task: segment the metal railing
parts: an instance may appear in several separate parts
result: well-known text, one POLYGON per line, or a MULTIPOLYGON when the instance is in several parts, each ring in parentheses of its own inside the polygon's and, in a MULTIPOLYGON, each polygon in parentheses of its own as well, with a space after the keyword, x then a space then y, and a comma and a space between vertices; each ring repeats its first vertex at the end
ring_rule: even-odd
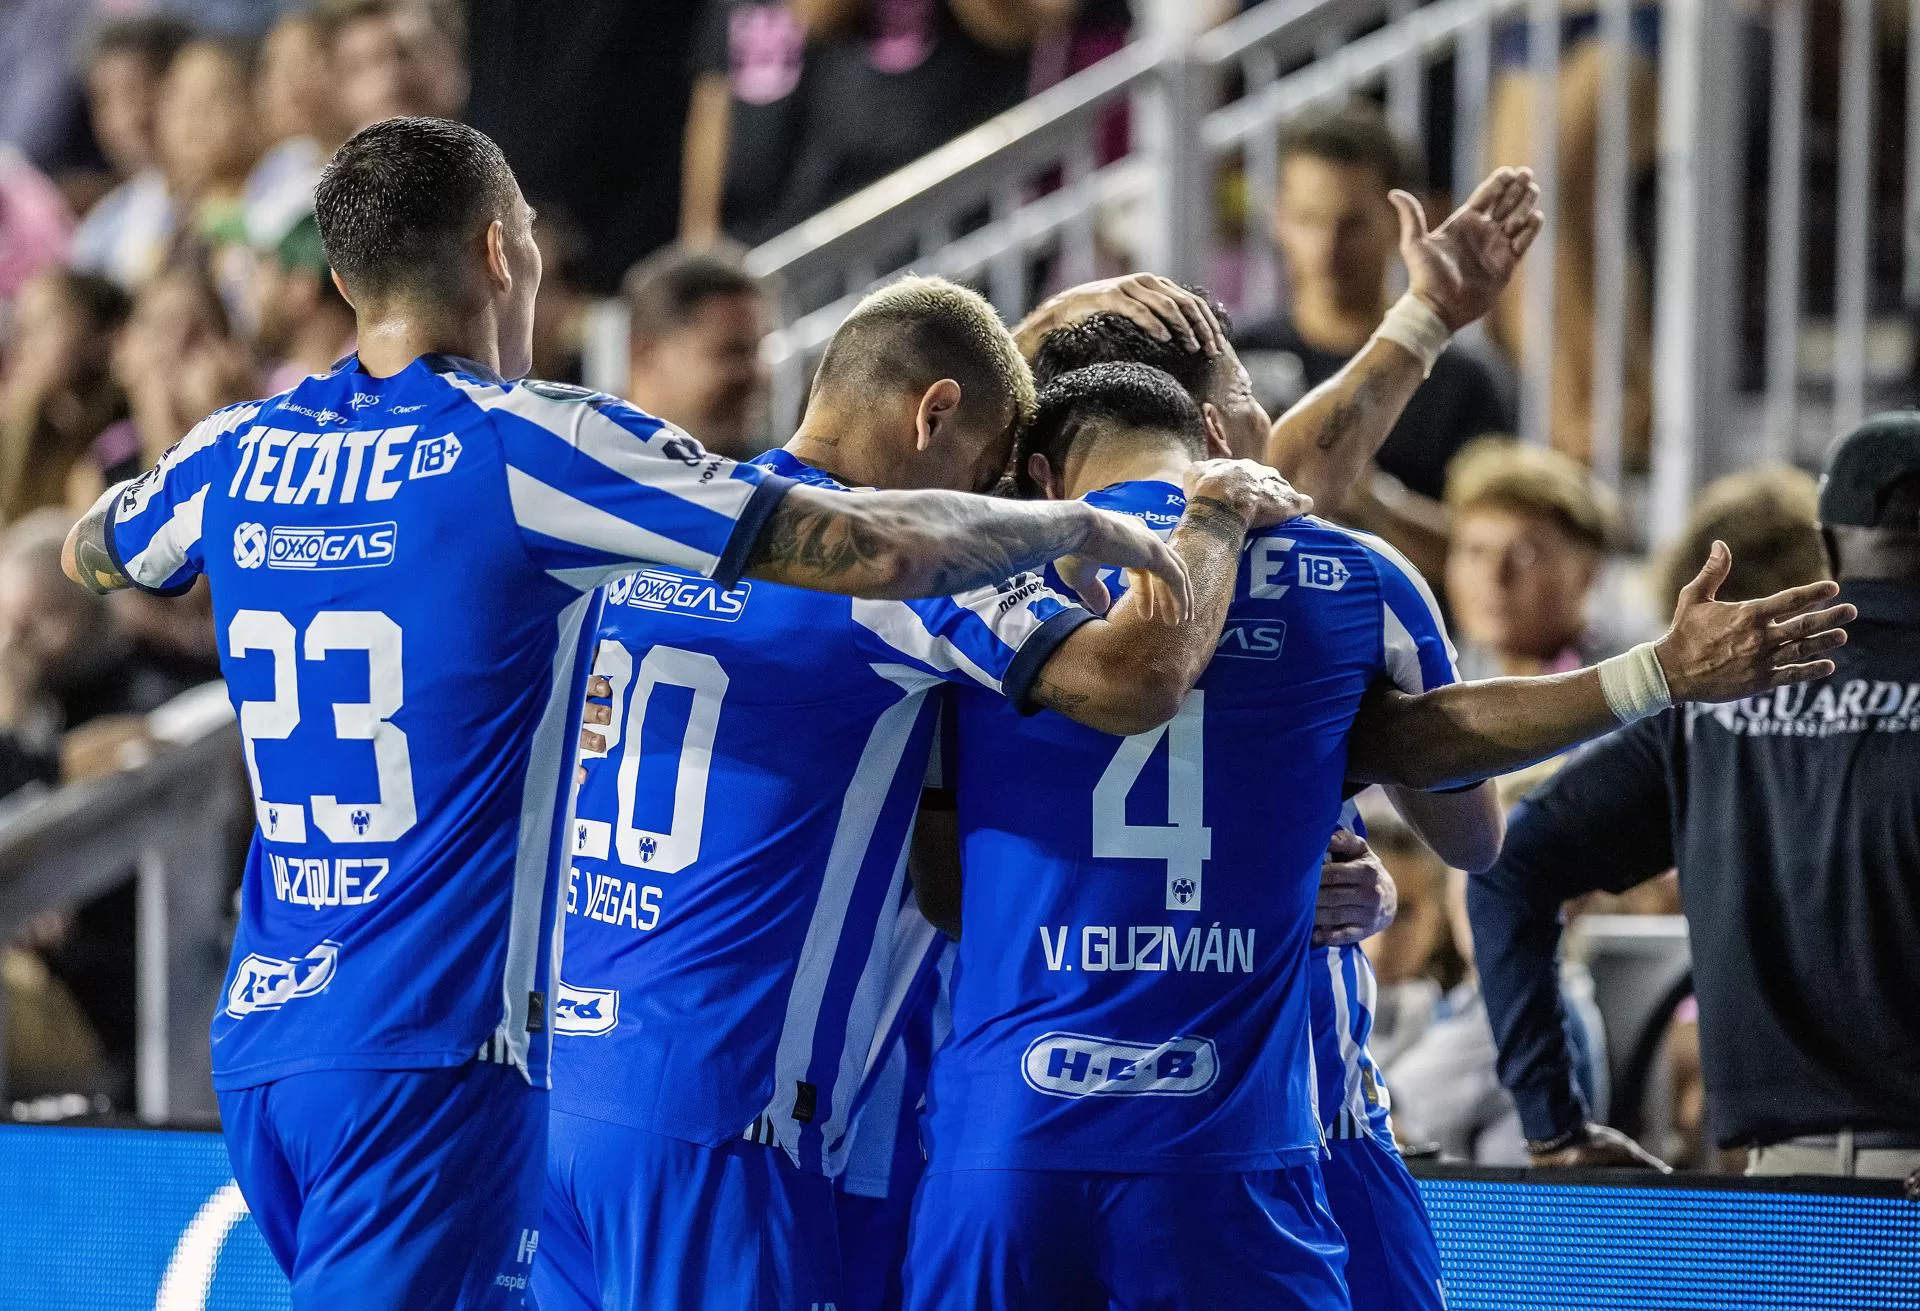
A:
MULTIPOLYGON (((173 738, 138 768, 10 799, 0 809, 0 941, 10 941, 27 923, 50 911, 71 911, 129 882, 136 883, 136 1030, 133 1078, 135 1111, 141 1120, 156 1124, 212 1123, 218 1116, 211 1086, 208 1025, 226 970, 235 823, 250 814, 250 800, 239 760, 239 737, 222 684, 186 694, 197 703, 175 703, 177 731, 154 722, 156 735, 173 738)), ((0 1101, 4 1101, 5 1067, 0 1062, 0 1101)))
MULTIPOLYGON (((1395 123, 1418 140, 1430 124, 1426 93, 1451 71, 1450 175, 1456 192, 1483 173, 1497 30, 1524 26, 1527 76, 1534 88, 1527 159, 1539 175, 1549 219, 1525 272, 1520 380, 1522 433, 1543 442, 1555 421, 1555 382, 1571 344, 1556 341, 1557 203, 1568 163, 1591 169, 1590 255, 1593 261, 1588 407, 1591 458, 1602 479, 1619 486, 1628 463, 1630 342, 1645 374, 1651 331, 1651 459, 1646 522, 1654 542, 1673 536, 1701 479, 1768 457, 1805 459, 1895 385, 1870 365, 1871 328, 1900 322, 1873 295, 1875 0, 1841 0, 1837 174, 1832 228, 1808 236, 1805 157, 1809 67, 1806 0, 1782 0, 1747 14, 1723 0, 1429 0, 1272 0, 1204 34, 1159 30, 753 250, 749 267, 781 286, 781 326, 767 342, 777 417, 797 416, 819 351, 860 293, 904 268, 977 282, 1009 319, 1027 311, 1045 290, 1090 276, 1100 263, 1202 278, 1224 245, 1236 245, 1245 285, 1237 309, 1258 318, 1277 307, 1281 281, 1270 242, 1280 126, 1306 108, 1375 93, 1395 123), (1635 245, 1630 66, 1639 11, 1658 8, 1656 214, 1649 312, 1634 292, 1635 245), (1605 57, 1595 103, 1591 161, 1560 159, 1564 23, 1571 13, 1589 14, 1605 57), (1835 250, 1831 370, 1817 357, 1805 305, 1806 244, 1815 239, 1835 250), (1237 239, 1222 242, 1215 185, 1222 164, 1242 169, 1248 205, 1237 239), (1764 241, 1764 322, 1741 324, 1746 242, 1764 241), (1095 150, 1101 116, 1123 104, 1132 109, 1131 145, 1121 158, 1102 162, 1095 150), (1747 52, 1768 37, 1769 112, 1749 115, 1747 52), (1738 391, 1736 362, 1751 349, 1765 378, 1751 397, 1738 391), (1747 165, 1749 133, 1767 133, 1766 164, 1747 165), (1831 411, 1814 409, 1831 376, 1831 411)), ((1920 151, 1905 152, 1903 214, 1905 304, 1920 305, 1920 151)), ((1920 138, 1920 0, 1909 0, 1906 118, 1910 137, 1920 138)))

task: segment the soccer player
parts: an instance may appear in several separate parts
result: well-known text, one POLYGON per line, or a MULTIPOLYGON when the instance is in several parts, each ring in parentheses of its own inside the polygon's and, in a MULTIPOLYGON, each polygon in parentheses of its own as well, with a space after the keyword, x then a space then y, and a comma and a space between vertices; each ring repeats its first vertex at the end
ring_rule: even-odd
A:
MULTIPOLYGON (((1718 549, 1665 639, 1578 675, 1451 687, 1451 655, 1424 583, 1385 545, 1307 517, 1254 536, 1243 555, 1238 586, 1215 661, 1169 725, 1120 740, 1047 716, 1023 720, 969 689, 954 696, 965 930, 953 969, 952 1036, 936 1055, 928 1103, 929 1164, 914 1210, 905 1292, 909 1308, 1348 1306, 1342 1237, 1327 1210, 1317 1163, 1323 1139, 1312 1105, 1307 967, 1316 871, 1340 811, 1346 777, 1436 787, 1512 767, 1677 699, 1723 697, 1820 675, 1849 607, 1804 613, 1833 594, 1831 585, 1797 589, 1746 607, 1708 601, 1726 555, 1718 549), (1418 693, 1399 701, 1371 690, 1379 680, 1418 693), (1348 750, 1356 717, 1371 745, 1348 750)), ((1207 425, 1191 396, 1160 370, 1118 363, 1078 370, 1047 386, 1015 466, 1030 488, 1152 516, 1168 515, 1182 500, 1174 482, 1207 447, 1207 425)))
POLYGON ((1185 600, 1182 563, 1138 524, 943 493, 840 497, 704 453, 696 442, 620 402, 573 388, 507 381, 527 370, 539 266, 529 210, 499 149, 479 132, 441 119, 388 119, 355 135, 328 164, 315 199, 328 262, 357 316, 359 353, 285 394, 219 411, 198 425, 145 475, 106 493, 67 540, 67 572, 96 592, 131 586, 171 595, 208 576, 226 678, 237 710, 257 811, 228 986, 213 1022, 213 1073, 236 1177, 301 1309, 520 1306, 538 1239, 555 982, 557 881, 584 672, 604 581, 654 562, 733 586, 742 576, 874 596, 940 594, 993 581, 1067 551, 1161 572, 1174 610, 1185 600))
MULTIPOLYGON (((660 569, 611 586, 594 663, 601 758, 589 758, 571 833, 566 952, 558 995, 549 1203, 534 1288, 542 1311, 598 1306, 805 1307, 839 1301, 832 1186, 882 1001, 907 841, 928 764, 935 686, 964 682, 1030 712, 1043 706, 1108 733, 1138 732, 1171 717, 1214 649, 1247 526, 1293 516, 1302 504, 1270 468, 1234 460, 1195 466, 1183 505, 1163 520, 1194 581, 1194 621, 1125 601, 1099 620, 1029 575, 943 600, 855 603, 757 582, 731 589, 660 569)), ((827 345, 798 434, 754 465, 846 502, 870 499, 853 486, 987 488, 999 479, 1033 398, 1030 374, 991 307, 975 294, 938 279, 906 278, 874 292, 855 308, 827 345)))

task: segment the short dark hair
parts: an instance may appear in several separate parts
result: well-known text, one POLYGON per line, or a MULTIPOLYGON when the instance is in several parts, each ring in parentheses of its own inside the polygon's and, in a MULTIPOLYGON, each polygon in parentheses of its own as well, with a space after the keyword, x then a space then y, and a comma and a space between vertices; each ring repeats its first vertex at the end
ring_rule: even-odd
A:
POLYGON ((1355 100, 1337 109, 1311 112, 1295 119, 1281 131, 1280 159, 1302 156, 1373 168, 1389 188, 1416 190, 1425 184, 1425 165, 1414 146, 1397 133, 1381 109, 1370 100, 1355 100))
POLYGON ((1160 369, 1136 363, 1110 361, 1075 370, 1050 381, 1039 393, 1034 418, 1021 433, 1016 445, 1014 477, 1023 494, 1032 495, 1036 490, 1027 467, 1031 454, 1044 454, 1056 468, 1089 428, 1102 429, 1108 434, 1159 434, 1176 439, 1188 454, 1197 458, 1206 452, 1206 427, 1197 402, 1173 376, 1160 369))
POLYGON ((359 131, 340 147, 325 168, 315 190, 315 212, 328 262, 352 291, 380 295, 403 289, 445 293, 455 284, 461 250, 479 226, 508 216, 516 187, 504 154, 491 138, 467 125, 444 119, 406 117, 383 120, 359 131))
POLYGON ((763 287, 744 267, 744 249, 729 242, 698 251, 678 246, 665 247, 633 265, 623 280, 622 291, 629 310, 631 334, 635 339, 660 335, 688 324, 708 299, 733 296, 759 296, 763 287))
POLYGON ((960 383, 964 397, 991 398, 1011 411, 1008 428, 1016 428, 1034 413, 1034 390, 1031 371, 996 312, 977 292, 942 278, 907 275, 867 295, 852 310, 827 345, 814 379, 815 390, 830 386, 858 398, 889 388, 925 389, 945 377, 960 383))
POLYGON ((111 20, 103 23, 93 30, 85 45, 84 60, 87 67, 102 59, 118 55, 131 55, 142 60, 155 77, 164 74, 179 51, 196 38, 197 32, 192 25, 178 18, 163 14, 147 14, 111 20))
MULTIPOLYGON (((1202 350, 1187 350, 1176 337, 1160 341, 1129 319, 1117 313, 1102 312, 1075 324, 1049 332, 1042 340, 1032 365, 1037 385, 1043 386, 1066 374, 1095 364, 1125 362, 1149 365, 1169 374, 1197 399, 1205 399, 1223 356, 1211 356, 1202 350)), ((1186 285, 1185 289, 1210 305, 1224 332, 1231 336, 1231 320, 1226 309, 1205 288, 1186 285)))

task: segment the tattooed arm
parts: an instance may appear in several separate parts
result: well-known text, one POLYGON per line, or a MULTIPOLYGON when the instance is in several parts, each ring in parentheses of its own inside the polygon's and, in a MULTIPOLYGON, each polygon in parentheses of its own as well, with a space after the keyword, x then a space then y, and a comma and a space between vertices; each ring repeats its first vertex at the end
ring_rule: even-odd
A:
POLYGON ((1276 420, 1268 438, 1267 460, 1314 498, 1322 514, 1336 513, 1359 482, 1423 378, 1421 363, 1405 347, 1376 337, 1335 374, 1276 420))
POLYGON ((108 489, 68 533, 62 553, 62 566, 68 578, 97 595, 131 587, 131 581, 121 569, 107 545, 108 511, 115 497, 122 491, 124 483, 108 489))
POLYGON ((1186 623, 1144 605, 1135 588, 1113 607, 1105 622, 1086 623, 1072 633, 1045 662, 1028 693, 1032 701, 1097 730, 1123 736, 1149 731, 1173 718, 1211 660, 1235 593, 1240 557, 1249 529, 1283 522, 1311 510, 1313 504, 1265 466, 1252 461, 1218 460, 1195 465, 1187 472, 1187 508, 1169 540, 1193 580, 1193 619, 1186 623))
POLYGON ((992 584, 1067 556, 1150 574, 1160 586, 1143 588, 1176 618, 1191 610, 1185 563, 1137 520, 1074 502, 1017 502, 946 491, 887 491, 850 495, 801 486, 791 489, 774 511, 748 560, 747 575, 810 589, 878 599, 897 599, 949 595, 992 584))

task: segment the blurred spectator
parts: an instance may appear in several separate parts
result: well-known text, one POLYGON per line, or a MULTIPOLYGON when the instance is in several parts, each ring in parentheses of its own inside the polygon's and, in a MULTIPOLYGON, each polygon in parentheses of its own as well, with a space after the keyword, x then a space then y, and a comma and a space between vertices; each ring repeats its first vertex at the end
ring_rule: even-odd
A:
MULTIPOLYGON (((1388 276, 1397 263, 1399 221, 1387 195, 1392 188, 1418 192, 1423 181, 1417 152, 1397 136, 1378 107, 1364 102, 1296 120, 1283 136, 1274 232, 1289 286, 1288 309, 1282 318, 1244 328, 1237 339, 1242 352, 1279 351, 1298 357, 1306 386, 1316 386, 1333 375, 1365 344, 1389 305, 1388 276)), ((1411 492, 1434 501, 1442 496, 1448 463, 1474 436, 1513 430, 1513 418, 1493 368, 1458 341, 1440 356, 1429 378, 1415 392, 1377 456, 1377 465, 1411 492)))
POLYGON ((759 355, 759 343, 768 328, 769 309, 762 288, 742 267, 737 249, 721 248, 705 252, 668 249, 646 259, 630 271, 624 290, 630 313, 630 367, 627 397, 639 407, 688 431, 711 450, 740 459, 757 454, 770 445, 765 405, 767 376, 759 355))
POLYGON ((354 348, 355 314, 333 284, 316 220, 310 212, 299 219, 272 247, 255 250, 252 266, 255 344, 265 361, 271 362, 263 388, 270 395, 293 388, 306 376, 324 373, 354 348))
POLYGON ((157 124, 160 156, 175 206, 177 239, 196 242, 210 250, 223 301, 231 312, 244 304, 246 275, 245 251, 247 238, 241 195, 258 154, 249 57, 243 47, 229 41, 197 40, 181 48, 162 86, 157 124))
POLYGON ((1397 910, 1390 926, 1362 943, 1378 982, 1368 1049, 1384 1070, 1427 1028, 1443 989, 1432 968, 1446 932, 1444 895, 1446 867, 1397 814, 1384 808, 1367 813, 1367 841, 1388 869, 1398 890, 1397 910))
POLYGON ((723 232, 749 243, 770 234, 769 223, 784 191, 801 128, 801 88, 806 38, 802 26, 786 0, 706 0, 695 28, 692 59, 694 79, 685 132, 681 204, 680 240, 693 247, 711 243, 723 232))
POLYGON ((271 244, 312 208, 313 189, 323 165, 343 138, 326 35, 322 23, 310 13, 296 12, 278 21, 263 42, 256 65, 252 96, 260 144, 265 148, 244 185, 242 205, 250 243, 257 247, 271 244))
POLYGON ((114 351, 113 372, 126 392, 138 438, 136 457, 141 468, 149 467, 199 420, 217 408, 260 395, 247 349, 231 335, 227 314, 204 266, 190 258, 168 266, 142 289, 114 351))
MULTIPOLYGON (((1556 83, 1557 191, 1550 230, 1554 259, 1554 315, 1544 338, 1553 354, 1553 387, 1550 411, 1551 445, 1585 464, 1591 460, 1597 182, 1597 132, 1609 54, 1601 39, 1597 0, 1562 0, 1560 63, 1556 83)), ((1490 165, 1526 165, 1535 158, 1536 89, 1530 67, 1530 22, 1523 13, 1500 24, 1494 38, 1495 77, 1487 112, 1490 165)), ((1651 325, 1645 256, 1630 242, 1626 290, 1622 454, 1627 469, 1646 468, 1651 436, 1651 325)), ((1649 174, 1655 158, 1656 63, 1661 6, 1642 1, 1633 5, 1630 21, 1628 161, 1635 177, 1649 174)), ((1494 336, 1514 360, 1524 361, 1542 338, 1528 339, 1524 310, 1527 281, 1537 265, 1523 264, 1488 323, 1494 336)), ((1605 203, 1631 203, 1631 197, 1609 197, 1605 203)))
MULTIPOLYGON (((1816 506, 1841 601, 1858 609, 1827 678, 1701 711, 1672 709, 1640 721, 1591 746, 1516 813, 1502 857, 1472 881, 1471 916, 1488 951, 1487 1002, 1499 1036, 1502 1078, 1519 1102, 1536 1166, 1620 1165, 1622 1142, 1595 1135, 1598 1113, 1574 1086, 1550 981, 1560 936, 1560 904, 1594 889, 1620 892, 1677 867, 1689 925, 1707 1118, 1720 1148, 1752 1148, 1748 1173, 1920 1178, 1920 970, 1920 714, 1920 415, 1910 411, 1875 416, 1834 446, 1816 506)), ((1777 572, 1756 569, 1718 595, 1728 601, 1812 581, 1800 548, 1810 521, 1784 513, 1780 482, 1750 481, 1744 491, 1757 519, 1774 516, 1777 572)), ((1742 518, 1725 486, 1691 530, 1704 536, 1711 518, 1742 518)))
POLYGON ((1076 15, 1080 0, 789 0, 807 35, 805 104, 799 142, 786 193, 767 230, 780 231, 924 155, 950 139, 1020 102, 1027 92, 1031 44, 1042 35, 1063 29, 1076 15))
POLYGON ((597 294, 617 294, 624 273, 636 260, 673 241, 679 228, 683 141, 692 82, 691 37, 700 0, 566 0, 470 0, 467 4, 472 80, 468 120, 499 142, 527 195, 563 204, 587 239, 578 274, 585 289, 597 294))
POLYGON ((543 272, 535 300, 532 377, 577 385, 584 380, 584 345, 588 318, 595 301, 581 286, 581 269, 588 252, 586 238, 563 202, 541 199, 529 200, 537 212, 533 233, 541 258, 543 272))
POLYGON ((8 309, 30 277, 67 257, 74 220, 59 189, 22 154, 8 145, 0 145, 0 349, 5 347, 8 309))
POLYGON ((77 0, 0 0, 0 144, 14 146, 38 168, 51 172, 59 168, 70 136, 79 95, 77 78, 71 62, 72 51, 88 17, 89 6, 77 0))
MULTIPOLYGON (((31 281, 18 299, 4 377, 0 382, 0 524, 10 523, 38 509, 66 504, 76 467, 89 459, 104 432, 128 419, 127 401, 111 374, 113 340, 129 315, 126 295, 107 278, 55 268, 31 281)), ((129 434, 122 432, 116 440, 127 444, 129 434)))
POLYGON ((1654 570, 1655 607, 1660 614, 1670 614, 1683 587, 1693 579, 1715 540, 1724 541, 1732 552, 1732 566, 1720 593, 1727 598, 1749 598, 1767 595, 1786 587, 1831 576, 1817 524, 1818 483, 1810 475, 1789 466, 1771 466, 1723 477, 1708 485, 1697 497, 1681 536, 1656 560, 1654 570))
MULTIPOLYGON (((1466 975, 1433 1006, 1431 1023, 1391 1061, 1381 1061, 1392 1091, 1396 1133, 1408 1144, 1438 1144, 1444 1158, 1493 1165, 1524 1165, 1527 1147, 1514 1101, 1501 1085, 1496 1072, 1496 1049, 1475 966, 1475 944, 1467 910, 1467 874, 1457 870, 1444 871, 1444 915, 1450 946, 1466 969, 1466 975)), ((1593 980, 1584 965, 1568 960, 1560 970, 1560 993, 1570 1016, 1568 1035, 1574 1054, 1574 1074, 1590 1104, 1606 1104, 1604 1027, 1593 997, 1593 980)), ((1502 800, 1511 803, 1553 771, 1550 765, 1516 775, 1502 784, 1502 800)))
POLYGON ((156 138, 161 87, 177 54, 191 40, 191 30, 177 20, 158 15, 111 21, 96 31, 86 57, 86 85, 93 133, 119 184, 89 211, 74 234, 72 261, 81 270, 102 273, 130 290, 140 285, 161 263, 173 232, 173 211, 156 138))
POLYGON ((1460 642, 1460 673, 1466 679, 1563 671, 1586 665, 1624 649, 1615 636, 1589 622, 1588 597, 1619 534, 1618 510, 1610 493, 1584 468, 1560 453, 1504 438, 1479 438, 1462 451, 1448 471, 1445 502, 1452 518, 1445 591, 1460 642))
POLYGON ((343 137, 381 119, 402 116, 458 117, 465 107, 469 90, 460 13, 449 4, 432 0, 329 0, 320 10, 328 37, 339 134, 343 137))

